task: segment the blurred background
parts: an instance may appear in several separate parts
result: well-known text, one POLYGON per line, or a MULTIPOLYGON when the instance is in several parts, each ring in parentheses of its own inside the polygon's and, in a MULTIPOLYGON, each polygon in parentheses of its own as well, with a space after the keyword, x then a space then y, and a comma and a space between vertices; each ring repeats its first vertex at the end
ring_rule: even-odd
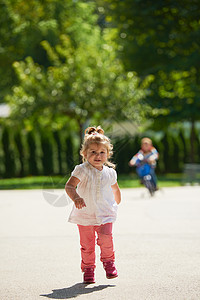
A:
POLYGON ((101 125, 114 144, 114 153, 113 160, 116 164, 121 187, 137 186, 135 171, 128 166, 128 161, 140 148, 140 139, 146 135, 151 138, 160 155, 157 170, 160 182, 164 184, 179 185, 183 183, 183 175, 189 164, 195 171, 195 182, 199 183, 200 145, 200 7, 200 2, 196 0, 168 1, 125 0, 121 1, 103 0, 90 1, 68 0, 1 0, 0 7, 1 16, 0 23, 0 188, 21 188, 46 186, 63 187, 67 177, 80 159, 79 152, 85 128, 91 125, 101 125))

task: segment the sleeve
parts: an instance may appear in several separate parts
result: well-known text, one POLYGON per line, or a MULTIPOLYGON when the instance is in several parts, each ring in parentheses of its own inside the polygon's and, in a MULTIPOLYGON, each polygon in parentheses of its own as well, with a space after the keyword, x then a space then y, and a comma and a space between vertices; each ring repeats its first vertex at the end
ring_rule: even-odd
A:
POLYGON ((73 176, 77 178, 81 181, 82 181, 84 176, 84 172, 82 166, 81 165, 77 165, 77 167, 76 165, 73 171, 72 170, 71 176, 73 176))
POLYGON ((141 151, 141 150, 135 154, 131 159, 133 163, 133 165, 137 166, 138 164, 139 162, 140 164, 140 160, 138 160, 138 156, 143 153, 141 151))
POLYGON ((111 186, 115 184, 117 181, 117 172, 113 169, 111 167, 110 171, 111 169, 111 186))
POLYGON ((153 147, 152 150, 152 154, 155 160, 157 160, 159 158, 159 154, 156 148, 153 147))

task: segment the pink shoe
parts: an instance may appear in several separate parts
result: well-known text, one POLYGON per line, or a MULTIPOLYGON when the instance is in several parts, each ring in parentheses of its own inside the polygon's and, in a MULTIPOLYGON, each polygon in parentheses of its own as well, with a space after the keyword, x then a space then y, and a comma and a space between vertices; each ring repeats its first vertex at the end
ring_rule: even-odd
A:
POLYGON ((89 283, 87 284, 91 283, 95 283, 94 268, 95 267, 85 267, 83 271, 84 273, 84 283, 89 283))
POLYGON ((117 270, 113 261, 106 261, 108 262, 103 262, 103 265, 106 272, 106 276, 108 279, 112 279, 113 278, 118 277, 118 275, 117 270))

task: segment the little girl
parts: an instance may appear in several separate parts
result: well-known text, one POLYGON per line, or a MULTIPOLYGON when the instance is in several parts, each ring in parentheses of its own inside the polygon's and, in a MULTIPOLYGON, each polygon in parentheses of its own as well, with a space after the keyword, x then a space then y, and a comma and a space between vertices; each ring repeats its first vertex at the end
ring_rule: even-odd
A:
POLYGON ((101 253, 100 259, 106 272, 107 279, 118 277, 116 268, 114 264, 115 257, 114 252, 112 232, 112 223, 116 220, 117 210, 117 206, 121 201, 121 195, 117 181, 117 175, 115 170, 113 169, 114 165, 108 161, 112 154, 112 145, 108 137, 105 136, 102 128, 99 125, 97 128, 93 127, 88 127, 85 131, 85 135, 83 144, 80 153, 83 159, 83 163, 75 167, 70 178, 66 183, 65 190, 74 203, 72 211, 69 217, 69 221, 78 225, 80 237, 81 251, 81 268, 84 275, 84 283, 95 283, 94 273, 95 265, 95 232, 97 235, 97 243, 100 247, 101 253))

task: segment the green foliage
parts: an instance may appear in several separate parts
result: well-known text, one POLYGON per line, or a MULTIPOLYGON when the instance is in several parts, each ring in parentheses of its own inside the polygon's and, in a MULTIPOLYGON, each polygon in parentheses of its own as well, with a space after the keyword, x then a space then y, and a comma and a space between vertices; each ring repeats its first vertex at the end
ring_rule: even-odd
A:
POLYGON ((169 172, 171 162, 170 161, 170 151, 169 153, 170 148, 167 134, 165 132, 165 134, 161 142, 163 143, 163 155, 164 167, 166 172, 169 172))
POLYGON ((200 140, 199 136, 200 136, 199 132, 196 130, 194 132, 194 146, 195 150, 194 148, 195 158, 194 156, 195 162, 196 162, 200 163, 200 140))
POLYGON ((113 143, 114 151, 113 160, 115 164, 116 162, 116 168, 118 172, 124 174, 129 173, 131 169, 128 164, 128 163, 132 157, 134 155, 139 151, 140 147, 140 140, 139 136, 132 137, 127 135, 128 136, 114 138, 113 143))
MULTIPOLYGON (((119 29, 119 34, 117 38, 119 54, 125 65, 126 70, 135 71, 140 78, 152 75, 152 81, 145 102, 151 107, 146 116, 153 121, 153 128, 157 130, 167 130, 170 124, 179 122, 188 121, 193 124, 200 119, 200 103, 199 99, 200 89, 200 70, 199 66, 200 54, 200 25, 199 20, 200 2, 195 0, 173 1, 163 1, 127 0, 118 2, 111 0, 98 0, 99 8, 99 13, 104 15, 106 21, 104 24, 105 28, 111 26, 119 29)), ((193 151, 195 141, 192 137, 190 153, 191 161, 195 160, 193 151)), ((195 136, 193 131, 191 136, 195 136)))
MULTIPOLYGON (((73 169, 75 164, 75 160, 74 156, 75 158, 74 151, 76 149, 74 149, 72 137, 69 134, 66 139, 66 156, 67 168, 68 172, 71 172, 73 169)), ((78 157, 78 152, 77 155, 78 157)))
MULTIPOLYGON (((107 119, 112 120, 134 119, 139 122, 143 118, 146 106, 141 107, 140 102, 143 98, 152 79, 148 77, 144 80, 139 80, 134 72, 125 72, 122 63, 116 54, 117 44, 113 41, 119 33, 114 29, 106 29, 102 31, 97 24, 97 16, 95 12, 95 4, 69 1, 50 1, 50 10, 45 15, 46 2, 41 2, 36 6, 37 16, 29 20, 43 36, 43 40, 39 34, 38 44, 47 57, 41 61, 31 53, 22 61, 14 61, 13 66, 18 82, 12 89, 12 93, 5 98, 11 107, 12 117, 15 121, 24 121, 28 127, 37 124, 44 127, 56 127, 58 122, 62 128, 69 120, 77 125, 77 130, 81 131, 86 121, 97 122, 107 119), (54 30, 55 37, 52 42, 49 33, 49 29, 54 30)), ((28 10, 27 6, 18 12, 23 14, 19 16, 21 22, 24 17, 23 10, 28 10)))
POLYGON ((38 158, 36 153, 37 149, 37 146, 34 132, 33 131, 29 131, 27 135, 28 151, 29 155, 28 159, 29 169, 29 174, 32 175, 38 175, 38 158))
POLYGON ((41 142, 42 154, 42 158, 43 174, 46 175, 52 175, 53 173, 53 143, 51 134, 48 132, 41 131, 41 142))
POLYGON ((12 136, 11 136, 9 128, 5 126, 3 130, 2 137, 2 146, 4 154, 4 167, 5 165, 4 172, 4 177, 6 178, 13 177, 15 174, 15 166, 14 151, 13 142, 11 142, 12 136))
POLYGON ((21 133, 19 129, 15 134, 14 138, 15 140, 16 148, 18 152, 19 160, 20 164, 19 171, 19 177, 24 177, 26 175, 25 168, 25 146, 23 142, 22 135, 22 131, 21 133))
POLYGON ((172 168, 172 172, 174 173, 178 173, 180 172, 182 168, 180 168, 180 161, 181 163, 180 156, 180 147, 178 142, 176 138, 173 138, 172 143, 173 141, 173 153, 172 158, 173 162, 177 162, 175 163, 173 163, 172 168))
POLYGON ((55 131, 54 133, 53 131, 53 136, 56 144, 57 152, 56 150, 57 155, 58 167, 58 174, 62 174, 64 173, 63 166, 62 160, 63 162, 62 155, 62 143, 59 131, 55 131))
POLYGON ((122 55, 128 70, 134 70, 140 74, 145 75, 155 73, 161 70, 167 73, 174 70, 191 71, 191 66, 195 66, 199 56, 199 45, 197 41, 199 36, 199 27, 200 29, 199 19, 200 3, 195 0, 189 1, 185 0, 180 3, 170 0, 166 2, 159 1, 131 0, 120 1, 119 4, 112 0, 100 1, 97 3, 104 8, 104 13, 108 22, 113 26, 118 27, 120 31, 119 39, 120 43, 123 47, 122 55))
MULTIPOLYGON (((199 60, 200 46, 198 42, 200 33, 199 15, 200 5, 197 0, 177 2, 170 1, 164 2, 160 1, 128 0, 118 2, 111 0, 86 1, 60 0, 25 0, 2 0, 0 4, 1 15, 0 24, 0 102, 5 101, 10 105, 12 114, 9 120, 15 128, 19 125, 25 128, 25 132, 29 132, 27 142, 25 136, 16 134, 13 144, 13 132, 10 136, 11 144, 7 145, 5 133, 0 157, 8 148, 9 156, 4 158, 8 165, 8 157, 15 162, 10 169, 10 174, 41 174, 44 167, 46 172, 61 173, 71 169, 78 156, 83 130, 87 124, 101 124, 105 121, 116 122, 127 119, 139 124, 144 123, 146 117, 152 121, 152 127, 157 130, 168 130, 169 124, 185 121, 192 122, 190 138, 180 136, 179 142, 175 141, 174 137, 164 140, 164 144, 156 140, 162 150, 158 170, 164 173, 168 168, 177 171, 182 169, 182 163, 176 167, 166 164, 169 159, 186 162, 199 160, 199 138, 195 134, 195 123, 200 117, 199 111, 200 75, 199 60), (40 128, 45 132, 55 133, 51 140, 40 142, 40 128), (54 161, 48 166, 42 152, 47 153, 48 159, 54 161), (170 151, 167 153, 164 146, 166 142, 170 151), (59 134, 63 129, 67 133, 62 136, 59 134), (28 167, 26 164, 27 156, 29 156, 28 167), (31 131, 34 136, 30 137, 31 131)), ((135 145, 122 139, 116 142, 117 149, 125 155, 115 154, 118 168, 124 172, 129 172, 127 161, 130 148, 134 149, 135 145)), ((0 168, 1 173, 8 172, 8 166, 0 168)))
MULTIPOLYGON (((0 101, 8 93, 12 86, 16 84, 18 80, 13 70, 12 65, 15 61, 21 61, 30 56, 37 63, 46 67, 50 66, 50 62, 46 52, 40 43, 47 40, 49 44, 53 46, 57 44, 60 34, 66 32, 66 28, 70 26, 74 27, 79 19, 79 26, 82 21, 83 14, 82 3, 75 4, 73 0, 47 0, 43 1, 39 0, 32 0, 28 1, 20 0, 15 1, 9 0, 2 0, 0 4, 1 17, 0 24, 0 45, 1 49, 0 64, 0 75, 2 79, 0 83, 0 101), (75 23, 74 21, 75 16, 77 21, 75 23), (77 11, 78 15, 74 15, 77 11)), ((84 9, 84 17, 90 20, 94 18, 91 14, 92 5, 91 5, 84 9)), ((73 35, 73 30, 71 30, 71 35, 73 35)), ((85 28, 85 33, 87 32, 85 28)))
MULTIPOLYGON (((75 165, 79 163, 79 145, 77 137, 72 135, 64 129, 54 132, 50 129, 45 130, 41 127, 38 131, 32 130, 27 132, 23 129, 18 128, 13 131, 8 125, 2 128, 2 134, 0 140, 0 145, 2 145, 1 162, 1 177, 5 178, 12 177, 22 177, 27 175, 32 176, 37 175, 45 175, 49 176, 58 175, 62 175, 69 176, 75 165)), ((155 146, 159 153, 159 158, 156 172, 159 174, 174 173, 178 173, 182 172, 184 168, 184 164, 190 162, 190 158, 187 146, 189 136, 181 130, 175 133, 169 131, 158 138, 153 131, 151 134, 146 133, 145 136, 151 137, 155 146)), ((129 167, 128 163, 132 156, 138 152, 140 148, 140 144, 141 138, 145 135, 143 134, 134 136, 128 135, 121 137, 111 137, 114 148, 114 154, 112 160, 116 165, 117 172, 120 174, 128 174, 135 173, 135 169, 129 167)), ((196 134, 195 143, 196 151, 199 151, 200 143, 199 130, 196 129, 196 134)), ((199 163, 199 156, 195 156, 195 163, 199 163)))
POLYGON ((112 119, 116 118, 121 119, 132 117, 139 118, 138 113, 140 109, 138 100, 144 96, 144 89, 148 83, 143 82, 139 89, 139 82, 134 74, 130 72, 126 75, 123 71, 119 61, 115 57, 111 57, 110 50, 96 49, 90 45, 82 45, 79 49, 73 50, 73 55, 70 55, 70 46, 68 36, 62 36, 62 47, 59 51, 63 50, 62 56, 66 55, 64 64, 60 57, 58 62, 58 54, 49 45, 45 44, 47 51, 57 57, 54 61, 54 65, 50 67, 45 71, 38 65, 34 63, 30 57, 24 62, 13 64, 21 84, 13 88, 13 94, 7 98, 12 110, 12 117, 17 118, 20 112, 20 118, 31 120, 33 122, 37 119, 37 123, 48 125, 52 119, 55 123, 60 114, 76 120, 79 125, 83 124, 89 119, 98 119, 102 117, 112 119))

